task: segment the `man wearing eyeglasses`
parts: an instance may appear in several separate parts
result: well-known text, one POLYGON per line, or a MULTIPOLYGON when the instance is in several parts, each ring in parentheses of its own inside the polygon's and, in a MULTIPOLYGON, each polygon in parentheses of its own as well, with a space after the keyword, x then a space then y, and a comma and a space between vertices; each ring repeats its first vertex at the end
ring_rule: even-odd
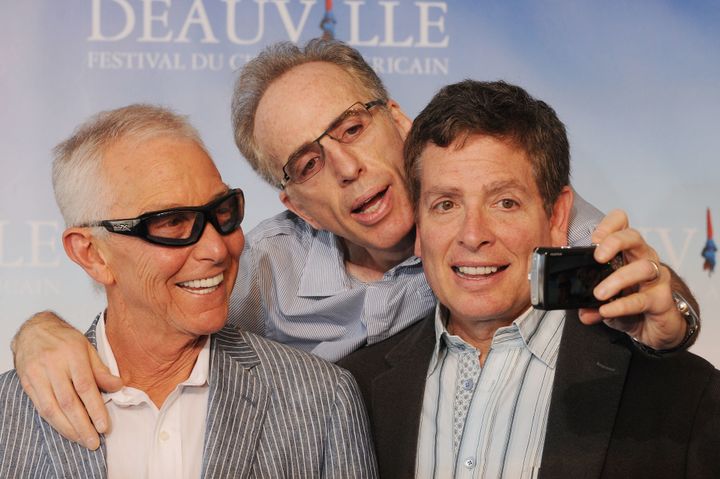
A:
POLYGON ((236 276, 245 240, 240 226, 244 211, 243 191, 226 186, 194 128, 171 111, 150 105, 133 105, 97 114, 57 147, 52 176, 55 195, 67 226, 62 240, 67 255, 104 289, 107 305, 86 334, 102 361, 125 382, 121 390, 101 396, 114 426, 102 436, 101 446, 92 452, 66 439, 48 426, 20 387, 19 377, 13 370, 0 376, 0 478, 174 478, 312 478, 361 479, 378 477, 365 411, 357 386, 349 372, 312 355, 226 325, 229 300, 236 276))
MULTIPOLYGON (((413 255, 414 215, 404 182, 402 149, 411 121, 390 97, 378 76, 355 49, 341 43, 313 40, 302 49, 288 42, 271 45, 243 68, 235 88, 232 111, 235 139, 241 153, 265 180, 279 188, 279 199, 289 210, 265 221, 248 234, 239 277, 230 305, 230 323, 331 360, 337 360, 362 347, 384 340, 429 314, 436 301, 425 279, 420 259, 413 255)), ((92 354, 88 354, 84 339, 67 325, 46 314, 29 321, 15 338, 16 366, 46 413, 44 417, 69 437, 81 439, 91 446, 97 443, 85 406, 98 430, 108 426, 94 382, 106 389, 118 388, 118 382, 97 366, 92 354)), ((609 295, 651 279, 655 284, 633 300, 601 310, 607 322, 656 350, 688 347, 694 340, 693 331, 667 297, 671 274, 666 266, 647 263, 615 285, 609 295)), ((603 215, 577 195, 568 233, 568 244, 589 244, 592 231, 603 215)), ((688 289, 679 280, 673 283, 673 289, 692 301, 688 289)), ((583 322, 596 322, 602 319, 596 311, 584 311, 583 322)))

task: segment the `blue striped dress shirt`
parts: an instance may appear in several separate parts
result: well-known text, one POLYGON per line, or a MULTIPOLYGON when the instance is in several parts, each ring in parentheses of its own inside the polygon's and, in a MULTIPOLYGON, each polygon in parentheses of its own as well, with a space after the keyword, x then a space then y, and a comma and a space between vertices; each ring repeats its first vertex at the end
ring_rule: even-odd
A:
POLYGON ((536 477, 541 461, 556 363, 565 316, 564 310, 547 312, 530 309, 510 325, 497 330, 477 381, 461 385, 471 389, 472 397, 457 451, 453 443, 453 411, 460 354, 472 353, 478 362, 479 351, 459 337, 448 333, 446 329, 446 310, 438 306, 435 319, 436 343, 434 353, 429 366, 419 430, 416 477, 425 479, 462 478, 495 478, 530 479, 536 477))

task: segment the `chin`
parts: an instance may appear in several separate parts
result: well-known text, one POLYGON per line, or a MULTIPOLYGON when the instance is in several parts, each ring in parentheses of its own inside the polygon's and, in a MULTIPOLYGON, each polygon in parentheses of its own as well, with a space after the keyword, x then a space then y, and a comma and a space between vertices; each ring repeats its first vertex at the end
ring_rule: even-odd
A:
POLYGON ((215 311, 198 314, 195 318, 191 318, 196 327, 195 329, 198 333, 198 335, 207 335, 215 333, 223 328, 227 322, 227 308, 222 311, 215 311))

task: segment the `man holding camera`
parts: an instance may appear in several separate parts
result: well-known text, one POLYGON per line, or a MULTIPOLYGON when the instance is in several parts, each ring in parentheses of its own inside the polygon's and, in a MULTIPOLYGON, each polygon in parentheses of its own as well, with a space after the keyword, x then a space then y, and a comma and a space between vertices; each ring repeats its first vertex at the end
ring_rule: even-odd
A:
MULTIPOLYGON (((406 173, 417 220, 416 250, 438 303, 434 313, 389 340, 354 353, 340 363, 356 375, 370 412, 381 475, 388 478, 501 477, 720 477, 720 464, 716 452, 720 446, 720 373, 700 358, 684 351, 660 360, 639 350, 627 336, 602 324, 585 327, 578 322, 578 311, 541 311, 530 308, 529 257, 536 246, 565 246, 573 196, 569 183, 569 147, 564 126, 550 107, 518 87, 501 82, 485 83, 470 80, 443 88, 416 119, 405 144, 406 173)), ((603 313, 637 300, 647 288, 661 287, 667 303, 673 301, 666 271, 642 283, 657 266, 657 256, 636 231, 628 228, 626 214, 615 210, 599 224, 591 239, 598 244, 594 259, 605 263, 621 251, 631 261, 599 284, 593 292, 598 299, 607 300, 613 292, 639 282, 639 289, 601 307, 603 313)))

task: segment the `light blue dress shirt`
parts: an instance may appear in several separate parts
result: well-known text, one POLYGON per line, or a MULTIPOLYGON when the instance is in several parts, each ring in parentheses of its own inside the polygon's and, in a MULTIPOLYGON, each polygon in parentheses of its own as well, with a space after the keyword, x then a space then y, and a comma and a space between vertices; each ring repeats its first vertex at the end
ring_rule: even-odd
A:
MULTIPOLYGON (((230 302, 229 322, 240 328, 315 354, 333 362, 366 345, 382 341, 428 315, 435 306, 435 299, 426 281, 419 258, 412 256, 385 273, 380 281, 364 283, 349 276, 344 265, 343 250, 337 237, 329 232, 315 229, 294 214, 287 211, 262 222, 247 234, 245 249, 241 257, 240 268, 230 302)), ((576 194, 568 234, 568 244, 587 245, 594 227, 602 218, 603 214, 576 194)))

